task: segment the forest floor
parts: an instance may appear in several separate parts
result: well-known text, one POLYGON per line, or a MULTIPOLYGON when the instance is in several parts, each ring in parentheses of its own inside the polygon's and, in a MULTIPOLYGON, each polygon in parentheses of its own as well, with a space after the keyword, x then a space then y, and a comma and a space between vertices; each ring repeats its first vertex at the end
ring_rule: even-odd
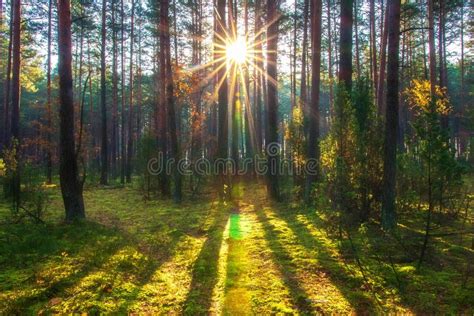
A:
MULTIPOLYGON (((283 314, 404 312, 409 313, 455 313, 472 314, 474 310, 474 277, 472 235, 448 235, 431 238, 426 264, 417 270, 417 260, 423 236, 424 212, 414 214, 399 224, 399 243, 381 234, 376 223, 372 222, 350 233, 350 237, 340 238, 337 230, 329 228, 327 213, 289 203, 274 204, 266 200, 264 186, 256 184, 240 185, 234 203, 215 202, 211 193, 203 193, 197 202, 188 200, 177 206, 169 200, 145 199, 136 188, 89 188, 85 192, 88 221, 74 225, 64 225, 62 203, 58 188, 50 188, 52 200, 43 224, 30 223, 4 224, 10 212, 4 204, 0 208, 0 314, 40 314, 80 312, 96 313, 225 314, 283 314)), ((461 228, 462 223, 453 220, 449 226, 452 231, 461 228)))

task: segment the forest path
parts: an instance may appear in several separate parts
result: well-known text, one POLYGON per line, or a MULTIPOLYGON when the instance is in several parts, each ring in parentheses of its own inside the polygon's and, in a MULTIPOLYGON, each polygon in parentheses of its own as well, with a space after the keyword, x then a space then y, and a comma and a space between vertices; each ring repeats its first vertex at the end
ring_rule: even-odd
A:
POLYGON ((221 308, 214 310, 226 315, 244 315, 266 313, 310 314, 324 311, 341 312, 349 312, 354 310, 349 301, 330 277, 326 266, 319 263, 318 258, 330 260, 333 253, 318 248, 327 246, 315 227, 303 218, 299 217, 302 222, 297 224, 297 216, 290 210, 291 217, 283 218, 277 206, 267 200, 264 187, 246 189, 240 186, 238 194, 234 195, 234 206, 231 211, 223 242, 225 256, 219 259, 224 262, 225 273, 221 273, 222 287, 221 308), (311 231, 307 235, 301 236, 303 225, 309 225, 311 231))

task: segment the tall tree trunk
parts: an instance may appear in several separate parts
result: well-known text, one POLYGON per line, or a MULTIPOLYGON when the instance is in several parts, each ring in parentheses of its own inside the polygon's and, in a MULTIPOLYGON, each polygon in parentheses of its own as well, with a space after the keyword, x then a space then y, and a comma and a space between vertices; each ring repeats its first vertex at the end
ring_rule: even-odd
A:
MULTIPOLYGON (((253 118, 255 114, 255 108, 251 106, 250 101, 250 89, 249 66, 248 64, 243 68, 245 72, 244 79, 244 83, 245 87, 244 96, 245 123, 245 146, 244 151, 247 158, 252 158, 254 155, 256 142, 255 135, 252 131, 255 131, 255 127, 253 118)), ((244 25, 245 41, 248 42, 249 24, 249 5, 248 0, 244 0, 244 25)))
MULTIPOLYGON (((460 102, 459 113, 464 113, 465 106, 464 103, 464 90, 465 84, 464 53, 464 0, 463 0, 461 4, 461 21, 460 34, 461 32, 460 41, 461 50, 460 67, 460 102)), ((460 137, 459 142, 459 151, 460 155, 464 155, 466 147, 465 137, 460 137)), ((455 122, 455 130, 459 133, 459 118, 457 118, 455 122)))
POLYGON ((255 77, 254 81, 255 99, 255 119, 256 141, 256 146, 257 148, 256 153, 261 153, 263 140, 262 129, 262 95, 263 83, 262 85, 263 60, 261 37, 261 0, 255 0, 255 23, 254 27, 255 39, 256 44, 255 45, 255 77))
POLYGON ((399 51, 400 29, 400 0, 389 0, 387 4, 389 6, 388 39, 387 81, 387 98, 385 128, 384 157, 383 189, 382 210, 382 227, 387 230, 396 228, 395 188, 396 184, 396 158, 398 125, 399 99, 399 51))
POLYGON ((378 88, 377 83, 378 85, 377 62, 376 39, 375 16, 375 0, 370 0, 369 17, 370 41, 370 64, 372 84, 375 100, 375 105, 377 103, 378 93, 377 95, 378 88))
POLYGON ((70 4, 69 0, 58 0, 58 9, 59 33, 58 38, 59 60, 58 71, 59 75, 60 127, 60 176, 61 190, 65 207, 66 221, 70 222, 78 219, 85 218, 85 212, 82 191, 82 184, 79 179, 78 165, 75 151, 74 120, 73 88, 72 71, 71 66, 72 56, 71 49, 72 45, 71 36, 71 27, 70 4))
MULTIPOLYGON (((158 128, 159 132, 158 137, 158 146, 163 158, 163 162, 167 162, 168 154, 167 119, 166 100, 166 62, 165 31, 163 25, 163 18, 162 16, 163 12, 160 12, 159 32, 160 36, 160 53, 159 57, 160 65, 159 69, 160 73, 160 95, 159 93, 160 100, 157 112, 158 116, 158 128)), ((170 182, 167 173, 163 171, 159 176, 161 193, 165 196, 170 196, 170 182)), ((164 7, 160 7, 161 11, 164 7)))
MULTIPOLYGON (((422 50, 423 64, 423 68, 424 80, 428 80, 428 68, 427 64, 428 64, 426 55, 426 36, 425 34, 426 32, 424 27, 426 22, 425 18, 423 16, 422 21, 422 25, 423 27, 421 31, 422 41, 422 50)), ((422 0, 418 0, 417 3, 418 4, 422 2, 422 0)))
POLYGON ((280 1, 267 1, 267 77, 269 82, 267 88, 267 128, 266 143, 268 160, 267 181, 267 191, 270 197, 275 200, 279 200, 279 185, 278 181, 279 163, 279 145, 278 136, 278 93, 277 60, 279 16, 278 7, 280 1))
POLYGON ((19 168, 20 150, 20 96, 21 88, 20 84, 21 44, 21 0, 13 0, 13 17, 12 15, 13 23, 13 31, 12 60, 11 101, 12 108, 11 119, 11 134, 12 138, 16 143, 11 144, 16 147, 16 155, 17 167, 14 173, 12 181, 12 190, 15 207, 18 212, 20 200, 20 172, 19 168))
POLYGON ((107 116, 106 93, 106 62, 105 58, 106 42, 106 6, 107 0, 102 0, 102 15, 101 38, 101 171, 100 184, 107 185, 108 181, 108 148, 107 125, 107 116))
POLYGON ((307 61, 307 51, 308 43, 307 45, 308 38, 308 29, 307 31, 308 26, 309 4, 309 0, 304 0, 303 13, 303 33, 302 52, 301 73, 300 96, 301 104, 303 113, 307 113, 307 93, 306 95, 307 85, 306 79, 307 75, 306 73, 307 61))
MULTIPOLYGON (((137 116, 136 120, 137 124, 136 138, 137 142, 141 139, 142 127, 142 113, 143 101, 142 78, 142 19, 139 19, 138 36, 138 49, 137 64, 138 62, 137 77, 138 88, 137 95, 137 116)), ((141 2, 139 7, 141 8, 141 2)))
POLYGON ((298 26, 297 23, 298 19, 297 10, 297 4, 298 0, 294 0, 294 16, 293 21, 294 19, 293 32, 293 53, 292 64, 290 68, 291 70, 292 68, 292 82, 291 89, 292 101, 291 106, 295 108, 297 100, 296 93, 296 73, 297 51, 297 30, 298 26))
POLYGON ((430 83, 430 87, 431 95, 433 96, 435 95, 436 75, 436 59, 435 52, 434 23, 433 0, 428 0, 428 25, 429 47, 429 63, 430 83))
MULTIPOLYGON (((311 36, 312 54, 312 71, 311 94, 311 105, 309 119, 309 129, 308 152, 307 156, 308 160, 308 167, 319 164, 320 149, 319 146, 319 125, 320 113, 319 109, 320 87, 320 75, 321 53, 321 26, 322 4, 322 0, 312 0, 311 36)), ((310 202, 312 185, 316 179, 316 170, 310 170, 306 167, 308 173, 306 177, 305 198, 306 202, 310 202)))
POLYGON ((445 23, 444 18, 445 12, 444 5, 445 7, 444 0, 439 0, 438 28, 438 40, 439 74, 439 85, 442 87, 446 87, 447 82, 444 80, 446 79, 445 72, 444 61, 445 59, 443 47, 444 45, 444 38, 443 34, 444 24, 445 23))
POLYGON ((345 89, 350 93, 352 85, 352 36, 353 14, 353 0, 341 0, 341 9, 340 32, 340 47, 339 70, 339 82, 343 84, 345 89))
POLYGON ((175 62, 177 66, 178 64, 178 41, 177 22, 177 4, 176 0, 173 0, 173 25, 174 37, 173 35, 174 43, 174 52, 175 62))
POLYGON ((389 11, 390 7, 387 2, 383 26, 381 46, 380 63, 380 71, 378 79, 377 97, 378 105, 378 112, 381 116, 384 112, 384 102, 385 104, 384 96, 385 78, 386 60, 387 62, 386 54, 388 34, 388 25, 389 11))
MULTIPOLYGON (((438 37, 439 71, 439 85, 443 88, 447 88, 447 71, 446 66, 445 33, 445 4, 444 0, 439 0, 439 18, 438 37)), ((449 126, 449 117, 446 113, 441 116, 441 123, 443 128, 447 129, 449 126)))
POLYGON ((118 84, 117 61, 117 53, 118 55, 117 42, 116 11, 116 0, 112 0, 111 6, 112 6, 111 12, 112 16, 112 123, 111 148, 111 160, 112 176, 115 178, 117 174, 117 162, 118 136, 118 128, 117 124, 118 110, 118 84))
MULTIPOLYGON (((180 159, 180 149, 179 147, 175 109, 174 103, 173 82, 171 62, 169 26, 168 10, 169 0, 161 0, 161 17, 160 22, 162 25, 161 29, 163 30, 165 43, 164 41, 166 60, 165 59, 166 67, 166 92, 167 104, 168 122, 170 137, 170 146, 172 158, 178 163, 180 159)), ((175 202, 180 202, 182 198, 182 193, 181 176, 176 165, 174 168, 174 198, 175 202)))
POLYGON ((52 4, 53 0, 49 0, 48 11, 48 24, 47 55, 47 117, 47 137, 46 160, 46 165, 47 183, 50 184, 52 183, 52 125, 51 92, 51 53, 52 31, 52 4))
MULTIPOLYGON (((238 89, 239 81, 236 79, 239 78, 238 69, 237 65, 232 64, 229 72, 230 82, 229 91, 228 89, 229 97, 229 102, 231 106, 231 157, 235 165, 238 165, 239 159, 238 155, 239 147, 239 129, 238 129, 240 118, 238 115, 237 105, 238 95, 238 89)), ((228 23, 230 31, 230 35, 233 40, 237 40, 237 27, 236 14, 233 0, 228 0, 228 23)))
MULTIPOLYGON (((3 102, 4 104, 4 118, 3 116, 4 121, 3 132, 4 143, 5 147, 9 147, 11 139, 11 135, 10 124, 11 124, 10 117, 10 103, 11 81, 12 55, 13 35, 13 20, 14 19, 10 18, 9 33, 9 39, 7 59, 7 69, 5 77, 4 90, 4 98, 3 102)), ((10 8, 10 17, 13 17, 14 7, 11 3, 10 8)))
POLYGON ((96 124, 93 101, 94 99, 92 91, 92 77, 93 73, 92 70, 91 55, 90 42, 90 38, 88 38, 87 43, 87 49, 88 69, 89 77, 90 77, 88 90, 89 88, 89 126, 91 137, 91 156, 90 160, 96 160, 95 147, 96 149, 96 124))
MULTIPOLYGON (((223 159, 227 158, 228 154, 228 103, 228 90, 226 74, 226 68, 222 67, 218 72, 218 150, 218 158, 223 159)), ((221 47, 225 47, 226 31, 225 12, 226 0, 217 0, 216 21, 217 19, 217 44, 221 47)), ((225 194, 225 190, 224 186, 225 182, 225 177, 224 170, 218 170, 220 179, 220 185, 219 192, 222 199, 225 194)), ((217 55, 217 59, 225 58, 225 53, 220 50, 217 55)))
POLYGON ((356 60, 357 78, 360 78, 361 74, 360 55, 359 44, 359 40, 358 21, 358 7, 357 0, 353 0, 354 2, 354 27, 355 35, 354 33, 355 41, 355 48, 356 60))
POLYGON ((133 61, 134 39, 134 26, 135 4, 136 0, 132 0, 131 16, 130 51, 130 58, 129 75, 130 79, 129 84, 129 108, 128 133, 127 156, 126 175, 126 179, 127 183, 131 182, 132 165, 133 147, 134 134, 133 125, 134 120, 133 117, 134 110, 133 103, 134 94, 133 93, 134 86, 133 67, 133 61))
POLYGON ((121 173, 120 180, 123 185, 125 183, 126 161, 126 124, 125 101, 126 97, 125 90, 125 49, 124 44, 125 40, 124 33, 124 21, 125 17, 124 6, 124 0, 121 0, 121 137, 120 146, 121 156, 121 173))
POLYGON ((333 72, 333 60, 332 56, 333 52, 332 45, 332 41, 331 18, 331 0, 327 0, 327 7, 328 39, 328 67, 329 89, 329 100, 330 116, 332 117, 334 113, 334 95, 333 72))

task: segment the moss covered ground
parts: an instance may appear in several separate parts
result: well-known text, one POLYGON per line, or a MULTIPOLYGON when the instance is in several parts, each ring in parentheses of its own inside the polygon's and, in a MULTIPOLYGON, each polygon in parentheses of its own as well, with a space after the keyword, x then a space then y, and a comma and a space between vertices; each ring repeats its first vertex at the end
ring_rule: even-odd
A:
MULTIPOLYGON (((0 205, 0 314, 46 314, 57 313, 122 314, 130 313, 171 314, 217 314, 236 315, 259 314, 294 314, 335 313, 340 314, 397 312, 402 313, 474 313, 474 262, 474 251, 471 247, 473 234, 461 236, 438 229, 430 244, 426 263, 417 269, 418 252, 422 242, 424 213, 415 213, 400 222, 396 237, 381 234, 375 221, 341 234, 333 229, 327 212, 288 203, 275 204, 266 200, 264 186, 256 184, 246 184, 232 203, 217 202, 213 193, 203 193, 198 200, 188 200, 177 206, 170 200, 146 199, 133 187, 86 189, 85 196, 88 220, 72 225, 64 224, 61 198, 57 188, 51 188, 51 203, 42 225, 26 221, 17 224, 7 223, 10 212, 6 204, 0 205)), ((453 219, 449 231, 459 230, 462 223, 453 219)), ((473 230, 472 224, 466 223, 463 230, 473 230)))

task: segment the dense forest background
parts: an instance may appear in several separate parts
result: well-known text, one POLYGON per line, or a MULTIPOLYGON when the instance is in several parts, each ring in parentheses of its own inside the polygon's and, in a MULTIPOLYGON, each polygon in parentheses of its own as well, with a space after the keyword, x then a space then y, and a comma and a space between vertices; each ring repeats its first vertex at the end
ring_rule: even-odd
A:
MULTIPOLYGON (((76 279, 86 278, 88 271, 112 269, 95 257, 86 240, 105 236, 121 249, 132 246, 134 252, 122 254, 137 271, 130 272, 135 291, 149 283, 154 270, 174 255, 152 247, 193 254, 186 263, 167 272, 178 280, 186 270, 188 284, 177 287, 180 302, 159 301, 148 310, 187 313, 225 312, 229 313, 304 312, 473 312, 474 287, 473 174, 474 151, 474 28, 472 3, 461 0, 275 0, 101 0, 0 0, 0 177, 2 181, 0 251, 1 279, 0 312, 77 311, 121 312, 146 311, 147 298, 115 292, 115 282, 100 280, 90 296, 77 299, 76 279), (261 253, 271 249, 289 292, 273 289, 268 293, 283 306, 276 306, 254 299, 266 291, 264 283, 247 285, 257 264, 251 252, 261 253), (235 269, 227 270, 227 283, 219 285, 217 273, 223 236, 229 240, 227 259, 235 269), (53 265, 65 270, 83 261, 78 275, 64 275, 60 281, 38 276, 53 265), (330 291, 322 299, 309 289, 316 275, 341 289, 339 294, 330 291), (307 271, 298 256, 315 259, 314 249, 326 249, 317 259, 332 262, 307 271), (249 300, 240 311, 235 302, 244 287, 249 300), (131 302, 114 309, 103 302, 109 298, 131 302), (161 234, 145 225, 148 221, 163 224, 161 234), (182 238, 191 238, 193 246, 179 248, 182 238), (76 263, 55 257, 70 252, 76 263), (82 230, 89 233, 75 238, 65 235, 82 230), (301 248, 290 248, 298 237, 301 248), (199 262, 213 262, 206 267, 199 269, 199 262), (220 303, 213 302, 221 289, 220 303), (46 233, 49 239, 35 240, 46 233), (268 244, 259 244, 263 235, 268 244), (203 287, 215 289, 208 294, 203 287)), ((120 264, 110 263, 116 273, 122 274, 120 264)))

